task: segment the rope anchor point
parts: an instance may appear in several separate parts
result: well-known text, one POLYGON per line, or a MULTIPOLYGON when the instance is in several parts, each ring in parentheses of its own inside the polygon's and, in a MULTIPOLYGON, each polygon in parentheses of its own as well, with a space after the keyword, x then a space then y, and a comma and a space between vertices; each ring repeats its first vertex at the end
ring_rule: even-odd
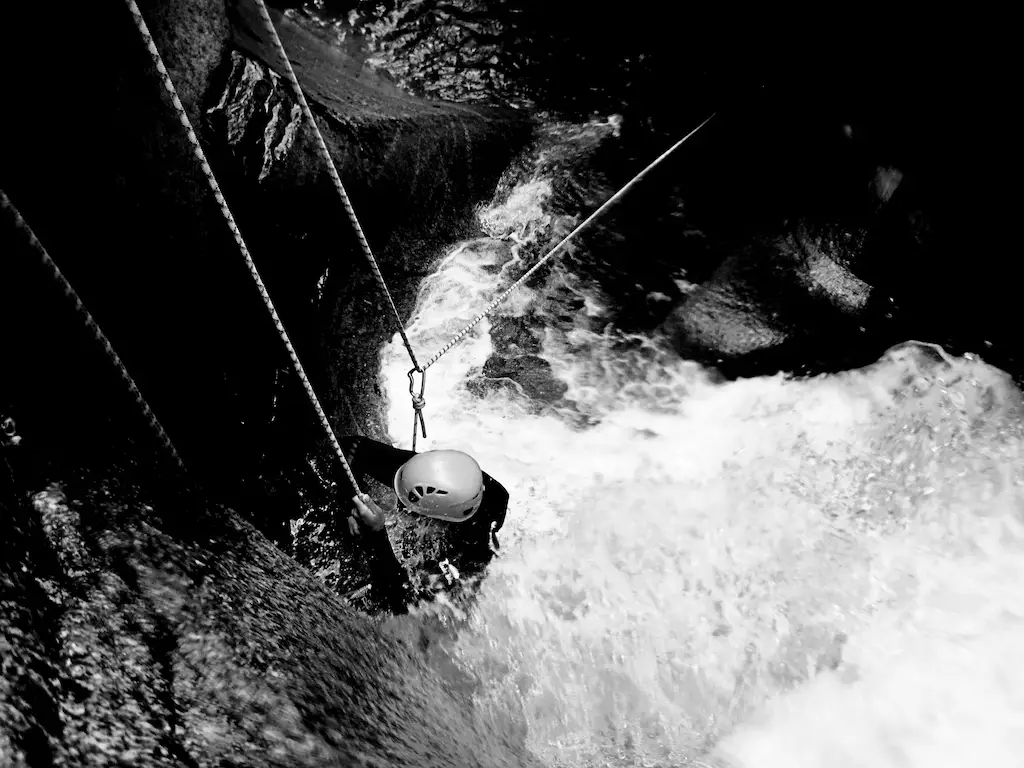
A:
POLYGON ((425 393, 426 371, 418 366, 408 370, 409 388, 409 393, 412 401, 412 405, 414 412, 413 423, 412 448, 415 452, 417 436, 417 426, 419 426, 423 437, 427 437, 425 422, 423 414, 423 410, 426 404, 424 395, 425 393), (417 394, 415 390, 415 380, 414 376, 417 372, 421 375, 419 393, 417 394))

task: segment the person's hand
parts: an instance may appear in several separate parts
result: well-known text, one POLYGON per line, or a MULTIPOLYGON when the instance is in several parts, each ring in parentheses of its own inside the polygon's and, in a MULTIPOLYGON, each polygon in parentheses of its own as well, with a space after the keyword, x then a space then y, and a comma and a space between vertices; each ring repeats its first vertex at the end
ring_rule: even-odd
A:
POLYGON ((360 533, 360 522, 376 533, 385 527, 385 515, 379 506, 366 494, 360 494, 353 497, 354 508, 348 518, 348 526, 351 534, 355 536, 360 533))

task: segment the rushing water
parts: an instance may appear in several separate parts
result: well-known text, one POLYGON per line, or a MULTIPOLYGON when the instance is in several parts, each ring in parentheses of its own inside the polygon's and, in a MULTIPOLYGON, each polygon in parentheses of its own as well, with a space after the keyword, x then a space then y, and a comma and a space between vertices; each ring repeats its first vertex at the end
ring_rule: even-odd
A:
MULTIPOLYGON (((972 359, 947 359, 920 345, 901 346, 867 369, 799 382, 778 376, 718 384, 653 341, 594 333, 581 324, 548 327, 542 352, 591 426, 535 409, 511 389, 481 396, 465 385, 491 353, 486 322, 429 370, 426 447, 453 447, 472 452, 513 494, 500 557, 492 566, 470 623, 448 649, 456 664, 479 678, 478 705, 526 725, 529 746, 551 766, 686 765, 688 760, 752 767, 1020 766, 1024 751, 1024 481, 1021 395, 1003 373, 972 359)), ((547 185, 537 180, 481 215, 495 237, 466 242, 425 282, 408 333, 422 360, 479 312, 523 266, 508 260, 508 234, 527 239, 547 224, 542 206, 547 185)), ((383 352, 382 377, 391 405, 390 431, 401 446, 409 446, 411 423, 405 351, 397 340, 383 352)), ((512 316, 544 302, 544 295, 524 289, 499 310, 512 316)), ((600 315, 600 301, 589 301, 585 312, 600 315)))

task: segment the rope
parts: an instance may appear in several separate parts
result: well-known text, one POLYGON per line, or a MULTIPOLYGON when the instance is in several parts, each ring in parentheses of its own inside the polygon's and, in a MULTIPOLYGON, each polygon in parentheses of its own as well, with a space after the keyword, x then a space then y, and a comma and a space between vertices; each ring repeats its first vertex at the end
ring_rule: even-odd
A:
POLYGON ((218 184, 200 143, 149 30, 135 0, 125 0, 128 6, 183 128, 186 132, 195 154, 228 226, 242 254, 292 362, 293 366, 334 449, 354 489, 358 493, 360 489, 342 448, 307 376, 274 305, 218 184))
POLYGON ((573 238, 585 229, 611 207, 651 171, 715 117, 713 112, 709 117, 658 157, 632 179, 556 245, 539 261, 487 306, 482 312, 460 331, 422 367, 421 372, 424 372, 464 338, 470 331, 567 244, 573 238))
POLYGON ((279 35, 263 0, 255 0, 263 22, 277 49, 285 69, 285 74, 303 113, 305 118, 314 131, 318 148, 326 165, 327 170, 355 232, 363 252, 370 266, 371 270, 388 302, 396 321, 398 329, 415 371, 421 371, 410 341, 407 336, 402 319, 359 222, 352 204, 321 132, 315 120, 279 35))
POLYGON ((277 49, 285 70, 286 77, 305 117, 313 130, 318 148, 327 168, 330 177, 345 209, 370 268, 395 317, 395 323, 413 366, 410 372, 410 395, 412 400, 413 418, 412 451, 416 448, 417 426, 421 427, 423 438, 427 435, 423 411, 425 404, 424 394, 425 374, 422 379, 419 396, 413 392, 412 372, 424 373, 418 362, 395 303, 359 222, 352 204, 319 127, 314 118, 292 65, 267 8, 263 0, 255 0, 261 18, 277 49))
POLYGON ((81 299, 47 252, 19 211, 3 190, 0 190, 0 208, 11 216, 16 227, 25 235, 29 245, 36 251, 45 266, 49 269, 51 276, 60 286, 65 294, 74 304, 75 308, 84 318, 86 326, 97 342, 101 345, 140 408, 148 423, 183 473, 187 471, 184 463, 165 430, 148 404, 134 380, 91 314, 85 307, 81 299))

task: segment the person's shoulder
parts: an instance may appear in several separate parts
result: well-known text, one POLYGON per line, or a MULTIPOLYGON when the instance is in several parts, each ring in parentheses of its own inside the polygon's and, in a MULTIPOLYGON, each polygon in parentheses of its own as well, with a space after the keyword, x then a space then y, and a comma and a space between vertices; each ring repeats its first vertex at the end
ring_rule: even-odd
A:
POLYGON ((485 472, 482 472, 484 487, 485 497, 489 495, 503 495, 508 498, 508 491, 501 483, 492 476, 485 472))
POLYGON ((495 530, 500 529, 504 523, 510 498, 508 491, 502 484, 484 472, 484 492, 481 507, 482 516, 486 518, 489 524, 494 523, 495 530))

